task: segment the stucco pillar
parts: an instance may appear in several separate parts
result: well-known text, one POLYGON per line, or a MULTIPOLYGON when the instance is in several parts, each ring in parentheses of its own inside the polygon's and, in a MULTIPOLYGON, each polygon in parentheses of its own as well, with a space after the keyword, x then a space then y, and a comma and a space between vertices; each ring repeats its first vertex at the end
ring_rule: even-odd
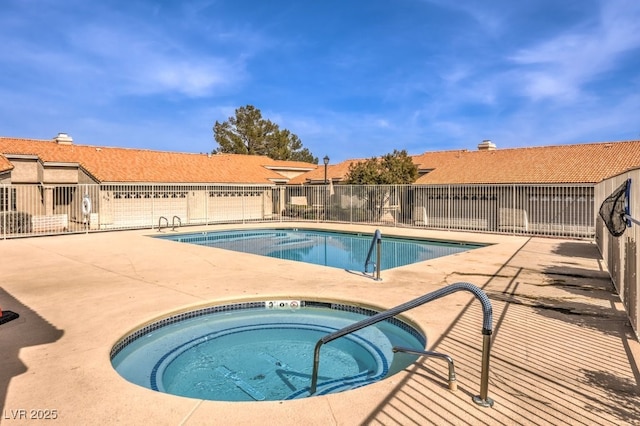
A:
POLYGON ((53 215, 54 213, 53 198, 53 188, 49 187, 45 187, 44 189, 43 198, 45 213, 45 215, 53 215))

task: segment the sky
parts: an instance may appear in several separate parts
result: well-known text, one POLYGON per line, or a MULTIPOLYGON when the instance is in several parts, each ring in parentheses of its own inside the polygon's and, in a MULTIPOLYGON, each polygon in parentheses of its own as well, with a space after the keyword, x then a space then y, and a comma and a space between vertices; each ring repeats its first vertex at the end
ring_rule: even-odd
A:
POLYGON ((640 139, 640 0, 319 0, 164 0, 0 0, 0 136, 51 140, 61 131, 70 134, 76 144, 124 147, 186 152, 210 152, 217 147, 212 130, 214 123, 228 120, 239 107, 251 105, 261 110, 262 116, 297 135, 313 155, 335 163, 354 158, 369 158, 404 149, 410 154, 453 149, 475 150, 483 140, 490 139, 500 148, 507 148, 640 139))

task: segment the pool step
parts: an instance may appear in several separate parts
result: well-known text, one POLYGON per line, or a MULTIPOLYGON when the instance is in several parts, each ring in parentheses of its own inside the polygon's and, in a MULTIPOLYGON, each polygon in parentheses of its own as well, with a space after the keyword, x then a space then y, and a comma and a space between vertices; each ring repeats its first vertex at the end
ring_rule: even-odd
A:
POLYGON ((216 367, 215 371, 234 382, 235 385, 246 393, 254 399, 254 400, 261 401, 265 399, 265 396, 260 392, 240 378, 236 373, 230 370, 224 366, 216 367))
MULTIPOLYGON (((379 380, 379 378, 372 377, 372 372, 363 372, 353 376, 330 380, 318 383, 316 393, 315 395, 323 395, 355 389, 375 382, 379 380)), ((289 395, 285 400, 288 400, 307 397, 309 396, 309 387, 305 387, 289 395)))
POLYGON ((282 240, 273 244, 278 247, 291 246, 295 246, 304 245, 306 246, 315 244, 313 243, 315 242, 311 239, 303 237, 295 238, 294 237, 290 237, 282 240))
POLYGON ((290 370, 289 366, 288 365, 272 355, 268 353, 264 352, 260 352, 259 355, 261 357, 270 363, 274 364, 277 367, 284 370, 290 370))

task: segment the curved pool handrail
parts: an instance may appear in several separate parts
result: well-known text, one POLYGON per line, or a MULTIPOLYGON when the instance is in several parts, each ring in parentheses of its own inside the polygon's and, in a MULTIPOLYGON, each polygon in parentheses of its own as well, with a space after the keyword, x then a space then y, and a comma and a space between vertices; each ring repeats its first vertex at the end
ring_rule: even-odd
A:
POLYGON ((382 238, 380 230, 376 229, 365 261, 364 268, 364 274, 368 273, 368 266, 371 262, 371 258, 373 251, 375 245, 376 248, 377 259, 375 268, 376 272, 376 280, 380 281, 381 256, 381 240, 382 238))
POLYGON ((162 228, 162 219, 164 219, 166 223, 166 227, 168 228, 169 224, 168 219, 164 216, 160 216, 158 220, 158 232, 160 232, 162 228))
POLYGON ((320 350, 323 345, 351 333, 432 301, 456 292, 464 290, 470 292, 481 302, 483 313, 483 326, 482 330, 483 342, 480 395, 472 397, 476 404, 490 408, 493 404, 493 400, 488 397, 488 377, 490 350, 490 340, 492 332, 492 308, 490 300, 482 290, 473 284, 465 282, 458 282, 432 292, 395 307, 352 324, 323 337, 316 343, 314 351, 314 362, 310 390, 311 396, 316 392, 317 386, 320 350))
MULTIPOLYGON (((177 218, 178 222, 178 226, 180 227, 182 226, 180 217, 176 215, 174 215, 172 221, 172 231, 175 231, 176 226, 175 221, 177 218)), ((167 221, 167 225, 168 227, 168 223, 167 221)))

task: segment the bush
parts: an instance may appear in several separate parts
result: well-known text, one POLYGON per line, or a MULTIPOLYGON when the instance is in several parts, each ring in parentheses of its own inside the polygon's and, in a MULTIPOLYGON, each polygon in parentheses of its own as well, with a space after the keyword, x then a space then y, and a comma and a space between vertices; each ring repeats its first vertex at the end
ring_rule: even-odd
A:
POLYGON ((308 212, 309 208, 308 206, 300 205, 288 205, 285 211, 285 215, 287 216, 294 217, 298 217, 305 218, 308 212))
POLYGON ((0 212, 0 234, 22 234, 31 233, 31 214, 24 212, 0 212))

